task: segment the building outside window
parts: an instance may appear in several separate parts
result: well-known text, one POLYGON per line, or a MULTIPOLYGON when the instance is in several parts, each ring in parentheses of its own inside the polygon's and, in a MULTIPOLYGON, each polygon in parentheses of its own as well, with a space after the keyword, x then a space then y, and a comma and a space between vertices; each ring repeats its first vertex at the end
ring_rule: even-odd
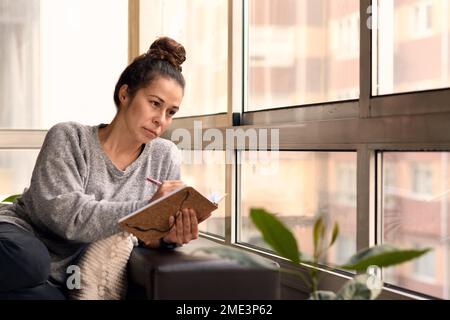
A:
POLYGON ((432 168, 429 164, 425 163, 414 163, 411 166, 412 193, 422 196, 429 196, 433 194, 433 175, 432 168))
POLYGON ((437 297, 446 298, 448 293, 448 285, 447 280, 450 274, 449 261, 450 244, 449 237, 449 174, 450 164, 448 158, 448 152, 383 152, 383 169, 388 164, 387 168, 395 168, 396 170, 383 170, 383 179, 382 196, 385 201, 387 197, 395 198, 395 206, 383 206, 381 217, 382 221, 382 238, 380 242, 406 248, 430 248, 433 250, 420 258, 399 266, 385 269, 386 282, 405 288, 437 297))
MULTIPOLYGON (((413 262, 413 273, 415 277, 422 279, 425 281, 434 282, 436 277, 436 254, 433 250, 413 262)), ((422 247, 422 244, 416 244, 417 249, 418 248, 422 247)))
POLYGON ((449 2, 445 0, 398 0, 386 1, 380 0, 378 4, 378 27, 375 31, 376 35, 373 39, 373 47, 378 56, 373 60, 377 66, 375 70, 375 80, 373 84, 373 94, 378 95, 444 88, 450 86, 449 45, 449 21, 450 13, 449 2))
POLYGON ((412 9, 414 12, 412 16, 413 17, 412 22, 412 31, 413 29, 412 37, 421 37, 429 35, 432 31, 433 25, 433 2, 428 0, 423 1, 423 0, 416 3, 412 9))
POLYGON ((350 163, 344 163, 337 163, 337 191, 338 202, 343 205, 351 206, 355 206, 356 200, 356 168, 354 164, 350 163))
POLYGON ((247 80, 247 96, 245 110, 250 111, 340 100, 357 99, 359 95, 359 2, 354 0, 342 0, 338 1, 322 0, 311 1, 307 0, 248 0, 248 11, 249 24, 248 37, 247 80))

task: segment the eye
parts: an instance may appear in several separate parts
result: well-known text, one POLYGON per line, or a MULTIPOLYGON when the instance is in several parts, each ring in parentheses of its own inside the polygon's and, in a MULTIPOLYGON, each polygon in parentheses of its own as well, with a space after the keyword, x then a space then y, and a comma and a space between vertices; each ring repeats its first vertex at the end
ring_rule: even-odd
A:
POLYGON ((174 116, 177 112, 176 110, 170 110, 169 113, 170 116, 174 116))
POLYGON ((152 106, 159 107, 160 106, 160 102, 152 100, 149 100, 149 101, 152 106))

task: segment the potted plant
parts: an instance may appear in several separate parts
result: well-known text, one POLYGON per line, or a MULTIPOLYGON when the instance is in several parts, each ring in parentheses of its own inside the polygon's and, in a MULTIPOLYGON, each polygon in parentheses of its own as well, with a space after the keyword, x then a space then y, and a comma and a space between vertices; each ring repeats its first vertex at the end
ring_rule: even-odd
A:
POLYGON ((319 260, 335 242, 339 235, 339 225, 334 223, 329 240, 326 236, 327 226, 322 216, 316 219, 313 230, 313 251, 312 258, 306 258, 298 247, 297 241, 289 229, 273 214, 263 209, 253 208, 250 213, 252 221, 262 234, 264 241, 278 254, 296 264, 302 263, 312 266, 309 270, 309 279, 298 273, 311 289, 310 299, 323 300, 376 299, 381 292, 383 284, 380 278, 370 272, 371 268, 378 268, 394 266, 419 257, 431 250, 430 248, 420 249, 401 249, 388 245, 378 245, 361 250, 354 255, 343 265, 334 266, 334 268, 364 272, 357 275, 345 283, 341 289, 337 292, 318 290, 318 267, 330 269, 331 267, 320 265, 319 260))
POLYGON ((1 203, 12 203, 18 198, 22 195, 20 194, 14 194, 16 195, 12 195, 2 200, 1 203))

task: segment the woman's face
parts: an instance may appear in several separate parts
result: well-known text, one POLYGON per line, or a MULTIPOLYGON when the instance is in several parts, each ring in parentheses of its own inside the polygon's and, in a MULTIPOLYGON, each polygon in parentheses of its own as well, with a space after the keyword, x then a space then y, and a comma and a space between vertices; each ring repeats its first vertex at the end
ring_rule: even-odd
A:
POLYGON ((179 109, 183 95, 183 89, 175 80, 161 77, 158 77, 149 84, 149 86, 139 89, 133 97, 128 96, 126 84, 120 90, 121 107, 124 111, 125 123, 130 134, 138 143, 146 143, 162 134, 172 122, 172 118, 179 109))

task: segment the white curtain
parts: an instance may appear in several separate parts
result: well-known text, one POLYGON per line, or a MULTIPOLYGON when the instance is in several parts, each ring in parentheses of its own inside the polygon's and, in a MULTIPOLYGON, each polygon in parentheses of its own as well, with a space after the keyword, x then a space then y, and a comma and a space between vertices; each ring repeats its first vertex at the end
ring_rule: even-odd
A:
POLYGON ((39 0, 0 0, 0 128, 31 128, 38 126, 39 103, 39 0))

